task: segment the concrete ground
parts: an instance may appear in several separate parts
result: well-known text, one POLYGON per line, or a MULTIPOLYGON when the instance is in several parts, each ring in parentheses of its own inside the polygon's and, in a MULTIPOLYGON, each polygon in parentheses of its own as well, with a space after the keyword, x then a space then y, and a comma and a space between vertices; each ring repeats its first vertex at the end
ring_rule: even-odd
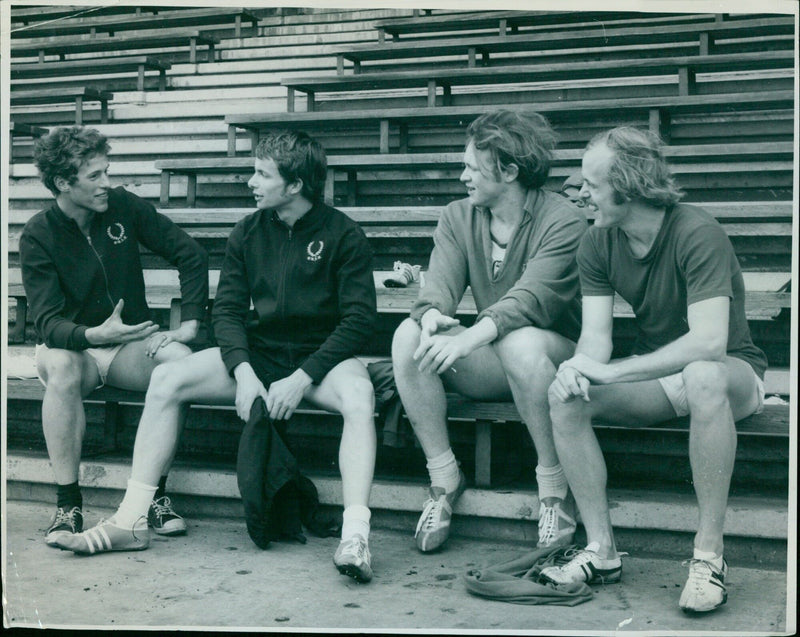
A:
MULTIPOLYGON (((502 562, 527 550, 524 545, 453 538, 442 553, 423 555, 415 550, 412 534, 373 528, 370 542, 375 578, 365 586, 338 574, 331 561, 338 539, 309 537, 307 545, 274 543, 264 552, 251 543, 241 519, 191 518, 186 537, 164 538, 153 536, 148 551, 80 557, 45 546, 42 533, 51 512, 51 505, 21 501, 8 501, 5 520, 3 603, 5 627, 131 627, 257 629, 280 632, 327 630, 372 632, 385 631, 462 632, 493 633, 506 630, 547 635, 557 631, 585 634, 647 631, 652 634, 714 632, 730 634, 792 634, 795 624, 794 611, 787 616, 787 573, 733 566, 729 573, 729 603, 710 615, 690 617, 676 607, 687 571, 678 557, 672 561, 625 557, 622 583, 595 587, 593 600, 574 607, 523 606, 481 599, 466 593, 462 577, 467 570, 502 562)), ((85 511, 89 525, 114 511, 90 506, 85 511)))

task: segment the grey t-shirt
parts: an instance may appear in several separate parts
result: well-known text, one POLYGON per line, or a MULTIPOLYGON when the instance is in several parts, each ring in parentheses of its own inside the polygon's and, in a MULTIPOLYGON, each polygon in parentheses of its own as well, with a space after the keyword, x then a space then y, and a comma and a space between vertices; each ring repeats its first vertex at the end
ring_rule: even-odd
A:
POLYGON ((688 332, 687 305, 714 297, 726 296, 731 299, 729 315, 728 355, 745 360, 762 379, 768 363, 765 354, 752 343, 744 307, 745 290, 741 270, 730 241, 721 225, 708 213, 696 206, 680 204, 667 211, 657 238, 648 253, 640 258, 633 255, 626 236, 620 229, 592 227, 584 236, 577 254, 583 296, 608 296, 616 292, 633 307, 638 331, 633 354, 649 353, 673 341, 688 332))

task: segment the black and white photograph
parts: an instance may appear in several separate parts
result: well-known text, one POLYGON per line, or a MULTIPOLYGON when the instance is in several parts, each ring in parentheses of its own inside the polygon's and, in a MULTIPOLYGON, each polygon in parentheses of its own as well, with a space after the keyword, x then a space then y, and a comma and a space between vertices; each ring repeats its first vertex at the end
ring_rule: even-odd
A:
POLYGON ((798 19, 797 0, 455 1, 308 0, 289 7, 272 0, 1 0, 0 9, 0 217, 2 224, 2 627, 15 635, 41 630, 293 634, 723 635, 788 636, 797 632, 798 146, 798 19))

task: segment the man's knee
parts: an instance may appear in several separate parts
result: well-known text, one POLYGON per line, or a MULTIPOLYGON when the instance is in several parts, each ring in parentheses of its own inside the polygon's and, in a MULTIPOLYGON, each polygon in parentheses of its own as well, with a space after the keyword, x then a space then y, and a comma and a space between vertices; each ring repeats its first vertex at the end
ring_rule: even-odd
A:
POLYGON ((155 367, 152 373, 147 393, 148 401, 153 399, 163 402, 182 402, 182 394, 187 386, 185 363, 180 359, 165 362, 160 364, 155 367))
POLYGON ((409 318, 404 320, 398 327, 394 333, 392 345, 392 359, 395 365, 401 366, 413 361, 413 354, 419 345, 421 331, 419 325, 413 320, 409 318))
POLYGON ((586 412, 588 407, 587 403, 580 398, 574 398, 564 401, 555 389, 555 381, 549 385, 547 394, 550 411, 550 416, 554 432, 564 436, 568 436, 578 431, 581 425, 586 422, 586 412))
POLYGON ((366 377, 356 376, 344 383, 340 398, 341 402, 341 413, 346 420, 357 419, 365 420, 372 417, 374 413, 374 389, 371 381, 366 377))
POLYGON ((56 389, 62 391, 71 391, 80 392, 83 378, 83 362, 80 353, 67 350, 49 349, 45 358, 39 361, 39 369, 49 389, 56 389))
POLYGON ((545 335, 542 330, 532 329, 514 331, 493 344, 494 349, 500 359, 506 373, 514 380, 528 384, 542 384, 549 385, 555 372, 555 368, 547 353, 547 347, 545 335))
POLYGON ((182 343, 176 342, 172 342, 160 349, 159 349, 156 355, 156 359, 158 363, 164 363, 179 360, 192 354, 191 348, 182 343))
POLYGON ((716 414, 728 404, 728 372, 726 367, 722 362, 708 361, 696 361, 686 366, 682 373, 683 380, 690 412, 694 415, 705 414, 716 414))

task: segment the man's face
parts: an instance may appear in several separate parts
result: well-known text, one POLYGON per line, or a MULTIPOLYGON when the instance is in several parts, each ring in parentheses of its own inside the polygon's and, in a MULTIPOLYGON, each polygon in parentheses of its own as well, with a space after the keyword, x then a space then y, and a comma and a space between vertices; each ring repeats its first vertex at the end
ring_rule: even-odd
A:
POLYGON ((583 184, 581 188, 580 195, 595 212, 595 225, 599 227, 610 227, 619 226, 628 215, 630 201, 619 202, 619 195, 610 184, 608 180, 608 170, 613 158, 613 152, 604 144, 598 144, 585 152, 582 162, 582 168, 583 184))
POLYGON ((248 182, 248 186, 252 191, 258 209, 279 209, 295 197, 289 190, 289 185, 281 175, 275 162, 272 158, 268 157, 264 159, 255 158, 254 174, 248 182))
POLYGON ((473 205, 490 208, 498 202, 508 186, 504 181, 495 179, 493 172, 492 154, 487 150, 476 149, 474 143, 470 140, 464 154, 464 168, 459 180, 466 186, 469 199, 473 205))
POLYGON ((104 155, 96 155, 85 162, 79 169, 74 182, 70 184, 62 184, 60 196, 68 205, 90 211, 102 213, 108 209, 108 193, 110 186, 107 172, 109 164, 108 158, 104 155))

